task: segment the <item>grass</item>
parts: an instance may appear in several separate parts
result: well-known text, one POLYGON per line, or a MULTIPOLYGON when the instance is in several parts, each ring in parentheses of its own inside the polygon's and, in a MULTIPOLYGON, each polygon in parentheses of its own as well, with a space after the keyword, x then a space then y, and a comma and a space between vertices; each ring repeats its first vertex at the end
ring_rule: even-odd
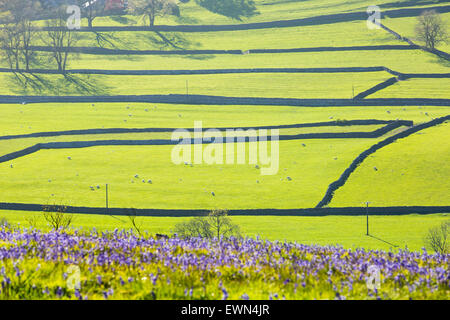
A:
MULTIPOLYGON (((382 30, 374 30, 368 29, 365 21, 354 21, 334 24, 285 28, 277 28, 224 32, 200 32, 192 33, 170 32, 161 32, 165 37, 170 40, 172 44, 165 42, 160 36, 153 32, 143 31, 127 31, 111 33, 100 33, 105 38, 100 38, 101 47, 117 49, 152 50, 166 50, 187 49, 196 50, 203 49, 226 50, 270 49, 312 47, 383 45, 392 45, 399 44, 398 39, 382 30)), ((98 36, 93 33, 79 33, 77 46, 99 46, 98 36)))
MULTIPOLYGON (((174 166, 170 160, 172 147, 101 147, 73 150, 46 150, 0 165, 1 202, 59 203, 104 207, 104 183, 110 184, 110 205, 118 207, 175 208, 289 208, 312 207, 322 198, 328 185, 336 179, 358 154, 383 138, 346 140, 342 139, 280 142, 280 172, 273 176, 261 176, 254 165, 235 166, 217 165, 174 166), (89 186, 101 185, 101 190, 91 191, 89 186), (151 179, 153 184, 142 183, 142 179, 151 179)), ((27 105, 2 104, 0 108, 0 135, 21 134, 46 131, 104 128, 192 127, 195 121, 203 121, 203 127, 242 127, 359 119, 408 120, 420 123, 448 114, 448 107, 375 107, 309 108, 254 106, 206 106, 123 103, 69 104, 51 103, 27 105)), ((185 93, 188 79, 190 94, 311 98, 349 98, 391 77, 388 73, 318 74, 257 74, 190 76, 73 76, 71 81, 52 75, 29 76, 28 83, 19 75, 21 82, 12 74, 0 74, 0 94, 91 95, 185 93)), ((447 125, 424 131, 380 150, 361 165, 342 189, 338 190, 332 206, 359 206, 368 199, 374 205, 448 205, 448 133, 447 125)), ((259 68, 306 68, 383 66, 403 73, 448 73, 448 62, 422 50, 359 51, 269 54, 164 56, 72 55, 68 67, 115 70, 259 68)), ((270 239, 322 244, 340 244, 346 247, 357 247, 389 249, 394 245, 419 250, 423 244, 422 239, 428 229, 447 219, 448 215, 371 217, 371 229, 375 238, 365 236, 365 217, 233 217, 247 235, 270 239)), ((368 30, 365 20, 304 27, 209 33, 163 33, 180 49, 252 49, 405 44, 383 30, 368 30)), ((241 22, 211 13, 191 2, 182 6, 182 18, 158 19, 157 24, 222 24, 282 20, 345 12, 365 12, 368 2, 358 0, 347 2, 332 0, 299 1, 261 0, 256 3, 261 14, 241 22)), ((419 97, 426 98, 448 98, 447 79, 411 79, 385 89, 369 98, 419 97)), ((166 50, 176 48, 164 42, 153 32, 118 32, 103 35, 114 44, 105 47, 141 50, 166 50)), ((39 142, 80 140, 167 137, 166 133, 121 135, 84 136, 0 141, 0 156, 39 142)), ((131 227, 126 217, 76 215, 75 226, 105 230, 131 227)), ((180 218, 138 218, 140 224, 150 232, 169 233, 180 218)), ((41 214, 1 211, 0 215, 15 223, 27 224, 26 216, 36 216, 38 227, 47 228, 41 214)), ((407 36, 411 36, 415 18, 386 19, 386 25, 407 36)), ((93 25, 143 24, 134 17, 98 17, 93 25)), ((82 33, 79 46, 98 46, 94 34, 82 33)), ((405 1, 384 0, 377 2, 384 8, 403 8, 405 1)), ((49 63, 41 61, 34 67, 55 68, 49 63)), ((295 132, 316 132, 325 128, 316 129, 306 128, 295 132)))
POLYGON ((94 104, 78 103, 68 104, 56 103, 23 105, 5 104, 1 105, 0 130, 0 135, 24 134, 36 132, 102 128, 192 128, 195 121, 203 121, 203 128, 240 127, 322 122, 337 120, 375 119, 384 120, 393 120, 397 119, 410 120, 419 123, 430 121, 430 117, 441 117, 448 114, 448 107, 389 107, 300 107, 246 106, 202 106, 135 103, 98 103, 94 104))
POLYGON ((372 206, 421 205, 448 205, 449 201, 448 190, 450 190, 450 184, 447 178, 450 166, 449 122, 436 127, 428 129, 396 142, 380 150, 364 161, 352 175, 344 186, 336 192, 330 206, 347 206, 358 205, 365 201, 370 201, 372 206))
MULTIPOLYGON (((344 2, 337 0, 292 1, 278 0, 256 0, 257 10, 261 13, 250 18, 243 18, 242 21, 231 19, 221 15, 212 13, 205 9, 199 6, 193 1, 186 4, 181 4, 181 17, 166 17, 157 19, 156 24, 162 25, 163 24, 173 25, 178 24, 233 24, 272 21, 305 18, 323 15, 347 12, 365 12, 368 6, 367 1, 359 0, 348 2, 344 2)), ((145 22, 138 17, 126 16, 125 19, 120 19, 108 17, 103 17, 97 18, 94 22, 94 26, 114 25, 118 26, 129 25, 144 25, 145 22)), ((393 4, 392 0, 381 0, 376 3, 381 6, 382 10, 388 10, 404 8, 409 8, 411 1, 406 0, 400 1, 396 1, 394 6, 382 6, 385 4, 393 4), (405 2, 410 4, 404 6, 405 2)), ((434 4, 422 0, 417 2, 417 5, 423 7, 431 7, 437 5, 442 5, 437 2, 434 4)), ((87 21, 83 21, 83 25, 87 25, 87 21)))
MULTIPOLYGON (((218 208, 234 209, 257 208, 294 208, 315 206, 324 194, 329 183, 336 179, 345 168, 358 154, 372 145, 378 139, 331 139, 329 140, 281 141, 279 171, 274 176, 262 176, 259 170, 254 165, 209 165, 205 164, 190 166, 173 164, 171 158, 173 146, 94 147, 85 149, 45 150, 0 165, 2 201, 11 202, 43 203, 61 201, 68 205, 104 206, 104 190, 90 191, 89 187, 108 183, 110 187, 110 205, 114 207, 213 209, 218 208), (143 179, 152 180, 152 184, 142 183, 143 179), (133 178, 138 173, 139 179, 133 178), (288 182, 287 176, 293 180, 288 182)), ((260 167, 267 168, 259 158, 258 163, 260 167)))

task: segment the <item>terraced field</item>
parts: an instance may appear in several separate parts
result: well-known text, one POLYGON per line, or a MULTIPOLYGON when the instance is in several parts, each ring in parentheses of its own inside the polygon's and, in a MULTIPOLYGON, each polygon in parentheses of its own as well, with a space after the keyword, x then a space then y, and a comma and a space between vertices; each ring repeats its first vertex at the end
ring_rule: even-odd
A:
MULTIPOLYGON (((242 214, 273 209, 274 216, 257 217, 235 216, 249 235, 314 243, 391 249, 392 244, 420 249, 423 236, 429 227, 444 220, 449 209, 449 128, 450 84, 449 59, 400 40, 385 29, 367 29, 366 1, 261 1, 255 1, 260 14, 243 21, 234 21, 201 8, 192 1, 182 5, 181 18, 160 18, 155 29, 141 27, 135 16, 97 17, 93 29, 84 28, 76 33, 80 38, 69 61, 67 75, 59 74, 49 62, 42 60, 27 72, 11 72, 6 63, 0 64, 0 209, 0 216, 22 223, 44 204, 69 205, 78 213, 105 208, 105 184, 109 186, 109 206, 125 213, 131 208, 161 211, 161 217, 140 218, 148 230, 168 233, 181 218, 168 217, 164 210, 190 210, 189 215, 217 208, 237 210, 242 214), (221 164, 174 164, 171 159, 174 142, 170 140, 172 131, 178 128, 193 128, 195 121, 202 121, 203 128, 234 128, 279 129, 279 170, 275 175, 261 176, 260 164, 233 165, 221 164), (302 209, 321 207, 353 207, 361 216, 364 202, 371 202, 371 213, 384 215, 376 230, 388 243, 358 233, 362 217, 309 217, 302 209), (389 142, 364 159, 337 191, 330 187, 361 154, 384 141, 389 142), (390 216, 390 209, 376 207, 408 207, 413 206, 440 207, 431 210, 408 208, 407 213, 439 213, 431 216, 390 216), (339 228, 351 228, 351 235, 330 230, 339 218, 339 228), (329 190, 334 190, 328 202, 320 204, 329 190), (306 217, 286 217, 286 211, 306 217), (355 122, 351 120, 377 120, 371 123, 355 122), (407 121, 382 131, 399 120, 407 121), (407 228, 417 230, 413 236, 407 234, 407 228), (398 223, 409 220, 409 227, 398 223), (433 126, 416 127, 431 122, 433 126), (327 232, 319 231, 325 224, 327 232)), ((448 21, 450 7, 446 1, 380 1, 384 25, 413 40, 416 17, 425 9, 434 8, 448 21)), ((79 217, 78 226, 122 227, 127 224, 117 217, 92 215, 79 217)), ((50 51, 38 38, 32 45, 40 54, 50 51)), ((232 148, 244 145, 248 158, 249 142, 231 144, 232 148)), ((448 53, 448 45, 437 48, 448 53)))

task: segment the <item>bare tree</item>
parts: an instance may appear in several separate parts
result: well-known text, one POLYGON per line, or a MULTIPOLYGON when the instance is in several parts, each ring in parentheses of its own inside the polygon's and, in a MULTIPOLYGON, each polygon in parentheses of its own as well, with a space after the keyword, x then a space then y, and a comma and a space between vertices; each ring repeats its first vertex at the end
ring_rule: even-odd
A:
POLYGON ((130 213, 131 212, 128 216, 133 227, 137 232, 140 235, 138 236, 142 236, 142 234, 140 226, 137 225, 136 220, 137 216, 136 209, 135 210, 134 208, 130 209, 130 213))
POLYGON ((427 246, 436 252, 436 253, 445 254, 449 252, 449 245, 448 241, 450 230, 450 221, 445 221, 439 226, 430 229, 427 234, 425 238, 425 242, 427 246))
POLYGON ((181 237, 194 237, 211 238, 215 237, 219 239, 222 237, 240 236, 239 226, 233 224, 227 215, 227 211, 223 210, 213 210, 207 215, 209 216, 198 217, 186 222, 175 225, 175 233, 181 237))
POLYGON ((134 15, 141 16, 145 19, 148 18, 150 26, 154 26, 156 17, 160 16, 173 15, 180 16, 180 11, 178 5, 172 0, 130 0, 128 9, 129 13, 134 15))
POLYGON ((3 51, 12 70, 14 65, 16 69, 20 69, 20 60, 24 61, 26 70, 29 70, 30 64, 34 55, 31 44, 36 37, 37 31, 32 21, 38 16, 41 9, 39 0, 18 0, 12 1, 4 0, 0 0, 0 10, 2 14, 0 18, 3 22, 2 29, 1 40, 3 51))
POLYGON ((204 8, 214 13, 218 14, 240 21, 244 18, 249 18, 253 16, 258 15, 259 13, 253 0, 196 0, 197 3, 204 8))
POLYGON ((422 15, 418 17, 418 21, 416 27, 416 35, 418 40, 424 42, 426 46, 430 49, 434 49, 439 43, 443 42, 447 42, 448 36, 446 31, 446 27, 444 22, 439 15, 435 10, 429 10, 422 13, 422 15))
POLYGON ((103 1, 97 0, 77 0, 77 2, 88 22, 88 27, 91 28, 93 27, 93 23, 94 19, 98 17, 104 10, 104 6, 103 1))
POLYGON ((71 48, 76 44, 77 40, 75 33, 67 27, 66 20, 64 16, 63 11, 58 11, 55 19, 50 20, 46 22, 47 30, 46 37, 43 38, 43 41, 52 49, 51 54, 53 59, 56 63, 59 71, 65 75, 67 64, 68 59, 71 52, 71 48))
POLYGON ((228 217, 228 212, 224 210, 213 210, 208 217, 209 223, 214 234, 218 238, 222 237, 220 236, 229 237, 235 235, 239 235, 239 227, 233 223, 228 217))

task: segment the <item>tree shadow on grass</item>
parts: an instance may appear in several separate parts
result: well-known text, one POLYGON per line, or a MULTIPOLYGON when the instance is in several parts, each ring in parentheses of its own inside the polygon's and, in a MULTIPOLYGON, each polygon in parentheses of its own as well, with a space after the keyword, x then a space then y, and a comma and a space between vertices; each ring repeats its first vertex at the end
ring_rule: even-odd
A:
POLYGON ((72 75, 68 74, 64 75, 60 74, 56 75, 48 75, 25 73, 16 73, 10 75, 8 80, 11 91, 17 94, 24 95, 52 95, 56 96, 65 95, 108 95, 109 88, 99 81, 90 75, 72 75))

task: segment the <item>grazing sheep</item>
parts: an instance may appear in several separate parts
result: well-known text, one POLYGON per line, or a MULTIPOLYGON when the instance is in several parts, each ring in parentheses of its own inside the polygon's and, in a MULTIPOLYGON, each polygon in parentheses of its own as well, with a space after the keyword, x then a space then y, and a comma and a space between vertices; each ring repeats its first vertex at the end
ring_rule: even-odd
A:
POLYGON ((139 178, 139 175, 137 174, 133 177, 138 178, 139 178))
POLYGON ((213 192, 211 192, 212 196, 215 196, 215 193, 213 192))
POLYGON ((257 169, 260 169, 259 165, 255 165, 256 170, 257 169))
POLYGON ((49 179, 48 182, 51 183, 53 181, 49 179))
POLYGON ((13 164, 12 165, 11 163, 10 168, 13 168, 13 164))
MULTIPOLYGON (((152 180, 148 180, 148 183, 151 184, 152 184, 152 180)), ((181 180, 181 179, 180 178, 180 180, 181 180)))
POLYGON ((100 186, 98 185, 95 187, 98 189, 100 189, 100 186))
POLYGON ((390 114, 392 112, 389 110, 387 110, 387 113, 390 114))
POLYGON ((147 109, 145 109, 145 112, 149 112, 149 110, 147 109))
POLYGON ((305 147, 306 147, 306 144, 302 143, 302 146, 305 147))
POLYGON ((259 180, 257 180, 256 183, 259 184, 259 180))
POLYGON ((292 178, 288 176, 287 179, 288 181, 292 181, 292 178))
POLYGON ((142 181, 144 184, 146 182, 144 178, 142 181))
POLYGON ((72 159, 69 155, 68 160, 72 160, 72 159))
POLYGON ((425 112, 425 115, 428 116, 428 112, 425 112))
POLYGON ((377 171, 378 171, 377 167, 374 167, 374 170, 377 171))
POLYGON ((93 191, 95 190, 93 186, 90 186, 90 190, 93 191))
POLYGON ((338 160, 338 158, 336 157, 334 157, 334 160, 338 160))

